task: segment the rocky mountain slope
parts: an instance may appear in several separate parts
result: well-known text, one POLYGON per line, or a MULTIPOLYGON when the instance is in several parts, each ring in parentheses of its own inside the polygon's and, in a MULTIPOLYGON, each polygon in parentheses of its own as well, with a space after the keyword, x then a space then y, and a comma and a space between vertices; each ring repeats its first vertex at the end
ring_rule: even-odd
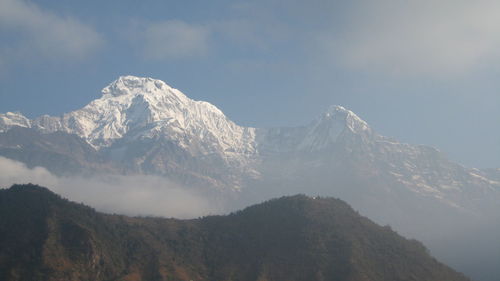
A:
POLYGON ((0 279, 12 281, 23 280, 155 280, 311 280, 379 281, 395 280, 462 281, 470 280, 435 260, 419 242, 403 238, 389 228, 379 226, 354 212, 346 203, 336 199, 310 198, 303 196, 286 197, 266 202, 226 216, 215 216, 192 220, 183 220, 152 218, 135 218, 97 213, 91 208, 64 200, 44 188, 32 185, 17 185, 5 190, 0 190, 0 279))

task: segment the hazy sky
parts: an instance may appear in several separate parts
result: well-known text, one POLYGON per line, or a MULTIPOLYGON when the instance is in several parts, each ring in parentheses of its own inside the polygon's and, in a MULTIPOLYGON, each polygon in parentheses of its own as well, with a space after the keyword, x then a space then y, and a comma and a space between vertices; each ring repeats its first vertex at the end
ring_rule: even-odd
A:
POLYGON ((374 1, 279 0, 119 1, 94 0, 40 1, 0 0, 0 112, 19 111, 32 118, 45 113, 56 115, 79 108, 98 97, 101 89, 119 76, 127 74, 157 78, 182 91, 192 98, 210 101, 240 125, 264 127, 304 125, 332 104, 342 105, 354 111, 380 133, 406 142, 432 145, 448 154, 452 159, 469 166, 486 167, 500 167, 500 78, 500 1, 427 0, 409 1, 384 0, 374 1))

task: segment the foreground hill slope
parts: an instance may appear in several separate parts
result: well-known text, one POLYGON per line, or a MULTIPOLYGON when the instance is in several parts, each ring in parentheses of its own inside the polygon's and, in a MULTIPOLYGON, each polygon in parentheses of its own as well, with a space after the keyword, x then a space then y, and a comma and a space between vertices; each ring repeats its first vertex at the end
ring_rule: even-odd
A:
POLYGON ((0 191, 0 280, 206 280, 355 280, 386 281, 395 280, 460 281, 469 279, 433 259, 419 242, 403 238, 389 228, 379 226, 358 214, 342 201, 335 199, 315 199, 300 195, 272 200, 226 216, 214 216, 191 220, 184 220, 153 218, 133 218, 122 216, 101 214, 86 206, 70 202, 44 188, 33 185, 15 185, 9 189, 0 191))

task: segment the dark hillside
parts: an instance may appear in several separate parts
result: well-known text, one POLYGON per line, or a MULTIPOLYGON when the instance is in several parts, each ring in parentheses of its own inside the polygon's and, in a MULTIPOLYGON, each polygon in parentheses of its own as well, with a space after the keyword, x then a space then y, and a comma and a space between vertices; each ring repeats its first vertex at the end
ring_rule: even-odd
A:
POLYGON ((88 207, 65 200, 44 188, 32 185, 15 185, 9 189, 0 191, 0 280, 215 280, 263 281, 268 280, 305 280, 388 281, 392 280, 439 281, 464 281, 468 279, 430 257, 425 249, 419 242, 403 238, 389 228, 379 226, 358 214, 342 201, 329 198, 319 198, 315 199, 300 195, 271 200, 227 216, 215 216, 194 220, 183 220, 152 218, 133 218, 122 216, 101 214, 88 207))

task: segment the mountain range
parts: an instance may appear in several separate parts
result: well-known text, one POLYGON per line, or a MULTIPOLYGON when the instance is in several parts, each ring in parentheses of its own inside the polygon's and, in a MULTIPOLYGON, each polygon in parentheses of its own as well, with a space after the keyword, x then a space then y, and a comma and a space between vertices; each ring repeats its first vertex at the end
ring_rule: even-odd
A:
MULTIPOLYGON (((90 176, 112 174, 161 176, 186 188, 200 191, 223 202, 227 210, 232 210, 273 197, 296 193, 339 197, 378 223, 389 224, 402 233, 423 241, 435 254, 458 268, 467 262, 455 260, 457 248, 463 250, 470 244, 461 239, 448 239, 466 230, 473 233, 493 224, 495 229, 500 219, 500 172, 496 169, 483 170, 465 167, 450 160, 438 150, 428 146, 407 144, 379 134, 353 112, 341 106, 332 106, 306 125, 286 128, 257 128, 238 126, 212 104, 202 101, 195 101, 160 80, 131 76, 121 76, 102 90, 102 96, 80 109, 58 116, 45 115, 31 120, 17 112, 0 114, 0 155, 24 163, 29 167, 41 166, 58 176, 70 177, 76 175, 90 176)), ((491 246, 496 258, 500 262, 500 249, 491 246)))
POLYGON ((238 126, 213 105, 207 102, 192 100, 176 89, 159 80, 129 76, 122 76, 102 90, 102 97, 91 102, 81 109, 55 117, 46 115, 31 120, 19 113, 0 114, 0 155, 21 161, 32 167, 39 165, 61 175, 65 174, 104 171, 108 172, 154 174, 163 175, 191 185, 235 191, 245 188, 244 181, 264 178, 270 165, 279 166, 286 164, 279 173, 297 174, 296 170, 312 169, 327 166, 331 171, 340 166, 354 165, 368 177, 383 178, 395 184, 404 185, 406 189, 421 196, 434 198, 454 207, 472 210, 476 207, 469 203, 477 197, 497 193, 500 188, 500 181, 489 171, 467 168, 450 161, 436 149, 426 146, 405 144, 378 134, 372 130, 368 124, 352 112, 340 106, 333 106, 306 126, 264 129, 238 126), (31 154, 48 154, 35 157, 31 154))
POLYGON ((0 279, 12 281, 29 280, 33 281, 110 280, 144 281, 177 280, 231 280, 252 281, 289 280, 293 281, 306 280, 379 281, 395 280, 464 281, 470 280, 432 258, 420 242, 403 238, 388 227, 382 227, 361 216, 341 200, 330 198, 312 198, 301 195, 276 199, 256 205, 226 216, 212 216, 190 220, 151 218, 136 218, 98 213, 86 206, 68 201, 44 188, 33 185, 16 185, 0 192, 0 279))

